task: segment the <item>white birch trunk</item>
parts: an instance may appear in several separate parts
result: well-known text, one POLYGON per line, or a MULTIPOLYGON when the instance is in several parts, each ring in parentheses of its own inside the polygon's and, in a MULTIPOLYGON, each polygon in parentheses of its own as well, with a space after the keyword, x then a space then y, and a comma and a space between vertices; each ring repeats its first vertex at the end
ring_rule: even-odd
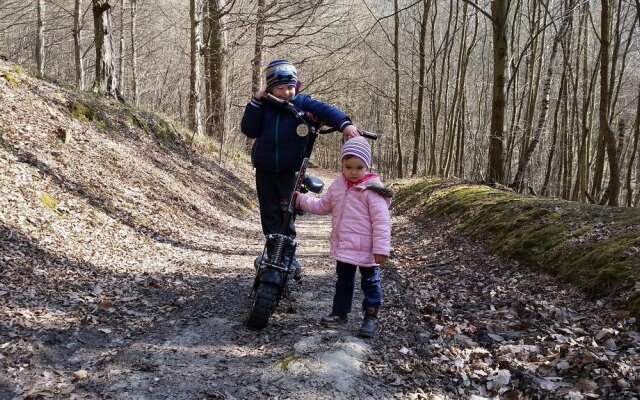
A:
POLYGON ((202 80, 201 73, 201 64, 202 58, 201 54, 202 38, 202 4, 201 0, 190 0, 191 42, 190 51, 191 55, 190 64, 190 85, 189 108, 189 124, 195 135, 201 136, 204 132, 202 123, 201 112, 201 105, 202 101, 201 90, 201 84, 202 80))
POLYGON ((124 0, 120 0, 120 29, 119 52, 119 56, 118 73, 119 79, 118 84, 118 88, 121 96, 124 96, 125 92, 124 87, 124 64, 125 48, 124 25, 124 0))
POLYGON ((532 155, 539 142, 545 127, 549 105, 549 101, 552 79, 559 45, 563 38, 571 20, 572 10, 569 6, 563 18, 562 24, 554 39, 543 86, 543 91, 538 118, 531 142, 519 162, 517 171, 512 186, 520 193, 524 188, 524 176, 532 155))
POLYGON ((36 59, 37 73, 39 77, 44 77, 45 50, 44 26, 45 4, 45 0, 37 0, 37 35, 36 52, 35 57, 36 59))
POLYGON ((137 52, 135 38, 136 40, 136 29, 137 7, 137 0, 130 0, 131 12, 130 30, 131 40, 131 63, 132 83, 132 87, 133 103, 137 106, 139 102, 138 84, 137 67, 137 52))
POLYGON ((74 26, 73 30, 74 46, 75 72, 75 79, 76 85, 80 90, 84 90, 85 86, 83 64, 83 59, 81 45, 81 18, 82 0, 75 0, 74 13, 74 26))

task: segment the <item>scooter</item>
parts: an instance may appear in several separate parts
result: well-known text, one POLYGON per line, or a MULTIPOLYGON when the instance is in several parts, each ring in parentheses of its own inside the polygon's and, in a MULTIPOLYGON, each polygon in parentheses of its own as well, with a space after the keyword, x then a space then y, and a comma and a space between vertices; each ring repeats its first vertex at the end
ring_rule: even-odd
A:
MULTIPOLYGON (((289 304, 288 311, 295 312, 289 285, 289 280, 298 278, 294 264, 294 257, 285 255, 295 254, 297 243, 295 239, 283 233, 290 222, 303 212, 295 208, 296 192, 304 193, 308 192, 321 193, 325 184, 320 179, 306 174, 310 158, 315 142, 319 135, 338 131, 334 128, 328 128, 322 129, 323 123, 311 114, 299 109, 292 103, 268 94, 265 100, 270 106, 279 107, 295 116, 298 120, 297 133, 301 136, 309 136, 303 160, 296 177, 295 185, 284 211, 284 217, 281 233, 271 234, 266 237, 266 241, 262 254, 257 257, 254 262, 256 273, 249 297, 253 298, 247 323, 250 328, 257 329, 263 329, 268 323, 269 319, 282 299, 287 299, 289 304)), ((375 140, 377 135, 371 132, 360 130, 362 136, 375 140)))

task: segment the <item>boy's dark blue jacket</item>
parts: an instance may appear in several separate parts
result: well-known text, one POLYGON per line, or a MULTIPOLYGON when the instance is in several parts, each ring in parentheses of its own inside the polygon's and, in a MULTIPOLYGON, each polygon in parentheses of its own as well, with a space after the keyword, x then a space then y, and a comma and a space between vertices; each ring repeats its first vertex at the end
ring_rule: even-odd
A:
MULTIPOLYGON (((250 138, 255 138, 251 155, 253 166, 257 169, 273 172, 288 172, 297 171, 301 165, 308 136, 302 137, 295 132, 299 122, 289 111, 264 103, 253 98, 246 106, 241 122, 241 131, 250 138)), ((297 108, 311 113, 326 125, 342 130, 346 126, 351 124, 350 118, 341 110, 327 103, 313 99, 307 94, 299 93, 291 101, 297 108)))

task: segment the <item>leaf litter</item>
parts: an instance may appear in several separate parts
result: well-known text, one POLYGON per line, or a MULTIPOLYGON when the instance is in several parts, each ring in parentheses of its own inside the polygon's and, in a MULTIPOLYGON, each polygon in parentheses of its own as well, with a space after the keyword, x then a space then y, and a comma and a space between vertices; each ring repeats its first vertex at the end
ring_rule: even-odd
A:
POLYGON ((636 399, 640 397, 640 360, 637 321, 623 310, 617 310, 604 300, 591 300, 574 288, 544 275, 531 272, 513 261, 492 255, 479 243, 460 235, 444 223, 431 220, 416 221, 397 215, 394 221, 395 254, 389 266, 385 267, 386 299, 384 329, 378 340, 385 343, 374 348, 396 347, 399 351, 388 353, 380 352, 374 357, 377 363, 368 364, 372 373, 392 384, 401 385, 407 397, 420 398, 414 388, 445 387, 447 396, 468 398, 543 399, 578 399, 601 398, 636 399), (388 357, 400 353, 402 358, 388 357))

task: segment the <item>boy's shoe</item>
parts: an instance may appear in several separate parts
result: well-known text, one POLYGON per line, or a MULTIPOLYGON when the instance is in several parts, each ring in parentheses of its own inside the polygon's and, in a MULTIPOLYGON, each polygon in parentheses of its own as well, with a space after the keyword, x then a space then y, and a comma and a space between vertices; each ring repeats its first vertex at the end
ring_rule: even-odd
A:
POLYGON ((294 272, 293 275, 293 279, 296 281, 300 281, 302 278, 303 274, 301 266, 298 266, 294 272))
POLYGON ((299 262, 296 258, 293 258, 292 263, 291 261, 291 266, 293 269, 293 279, 296 281, 300 281, 303 275, 302 267, 299 262))
POLYGON ((347 323, 348 321, 348 317, 345 313, 345 315, 340 315, 332 313, 330 314, 322 317, 320 321, 322 325, 329 326, 334 326, 347 323))
POLYGON ((362 337, 369 338, 374 337, 377 332, 378 328, 378 321, 377 314, 379 309, 372 307, 366 310, 362 324, 357 334, 362 337))

